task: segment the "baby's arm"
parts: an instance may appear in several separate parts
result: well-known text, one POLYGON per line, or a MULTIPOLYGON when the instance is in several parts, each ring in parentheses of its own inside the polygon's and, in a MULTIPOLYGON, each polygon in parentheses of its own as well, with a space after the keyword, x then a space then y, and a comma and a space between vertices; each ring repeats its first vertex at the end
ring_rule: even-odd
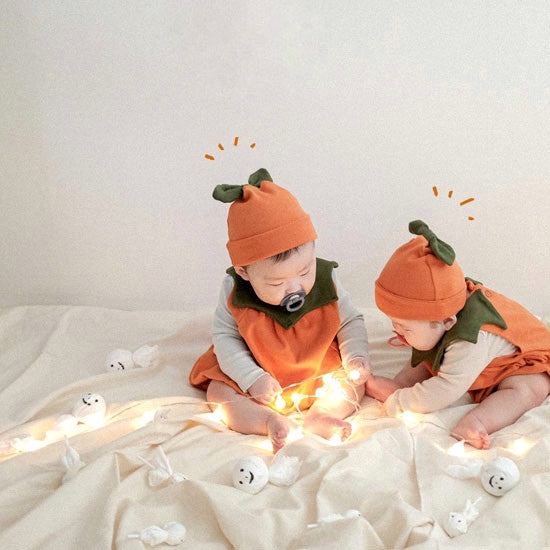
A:
POLYGON ((384 403, 389 396, 402 387, 393 380, 382 376, 372 375, 366 379, 365 390, 367 395, 384 403))
POLYGON ((215 353, 221 370, 228 376, 235 381, 243 392, 250 392, 253 398, 260 397, 265 391, 269 391, 271 386, 278 383, 257 364, 239 332, 237 324, 230 311, 227 304, 229 296, 233 288, 233 279, 228 275, 224 280, 214 318, 212 329, 212 337, 215 353))
POLYGON ((338 296, 338 304, 340 320, 340 327, 337 335, 337 339, 344 367, 348 371, 353 369, 358 371, 359 377, 355 381, 356 385, 363 384, 370 374, 370 365, 368 347, 368 340, 363 315, 352 305, 349 293, 343 287, 336 274, 333 269, 332 275, 338 296))
MULTIPOLYGON (((422 413, 427 413, 442 409, 450 405, 465 394, 481 372, 494 356, 492 356, 486 333, 481 330, 476 344, 461 340, 452 341, 445 351, 445 355, 437 375, 416 383, 411 387, 406 387, 398 389, 387 398, 384 405, 387 415, 394 416, 406 410, 422 413)), ((419 364, 415 369, 422 369, 418 376, 428 371, 419 364)), ((401 379, 405 380, 410 374, 405 370, 401 379)))
POLYGON ((399 387, 411 387, 431 377, 431 374, 422 362, 413 368, 409 360, 407 365, 392 379, 399 387))
POLYGON ((383 402, 392 394, 399 389, 413 386, 417 383, 422 382, 431 376, 428 370, 421 364, 414 368, 409 363, 392 379, 382 376, 372 376, 368 378, 365 388, 367 395, 383 402))

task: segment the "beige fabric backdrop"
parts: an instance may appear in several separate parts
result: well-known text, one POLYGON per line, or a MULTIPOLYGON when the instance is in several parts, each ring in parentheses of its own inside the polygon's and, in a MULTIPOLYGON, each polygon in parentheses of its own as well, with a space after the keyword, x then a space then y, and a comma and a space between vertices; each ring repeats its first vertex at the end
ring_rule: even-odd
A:
MULTIPOLYGON (((108 405, 106 426, 92 431, 82 427, 69 440, 85 465, 72 480, 62 483, 64 471, 59 458, 65 447, 61 440, 36 451, 0 457, 0 547, 8 549, 140 549, 143 543, 126 537, 148 526, 177 520, 187 526, 187 539, 182 548, 294 549, 381 548, 542 548, 550 543, 549 513, 550 509, 550 409, 547 402, 494 436, 492 451, 468 451, 468 458, 454 457, 447 452, 454 442, 447 430, 471 405, 466 398, 451 408, 423 418, 423 424, 408 429, 401 420, 379 417, 379 403, 365 398, 350 441, 335 447, 316 437, 306 437, 288 445, 282 452, 303 460, 299 478, 290 488, 269 484, 255 496, 233 488, 230 473, 236 459, 255 454, 270 464, 273 456, 264 448, 265 437, 236 434, 213 422, 204 401, 204 394, 187 386, 186 376, 195 358, 209 344, 210 313, 126 312, 96 308, 26 307, 0 310, 0 398, 1 441, 26 432, 41 440, 58 415, 69 412, 80 394, 89 390, 104 395, 108 405), (479 457, 487 460, 496 453, 514 459, 521 470, 521 482, 500 499, 486 493, 477 478, 461 480, 450 477, 444 468, 479 457), (147 342, 160 341, 161 361, 151 368, 105 373, 102 361, 114 347, 134 349, 147 342), (189 476, 188 482, 149 487, 146 468, 137 455, 151 460, 158 445, 163 447, 175 471, 189 476), (466 500, 480 498, 480 515, 465 535, 450 540, 441 527, 449 511, 462 511, 466 500), (360 510, 361 517, 308 529, 320 517, 354 508, 360 510), (516 456, 509 447, 522 434, 531 448, 516 456), (163 411, 165 417, 146 424, 142 418, 144 411, 163 411)), ((391 329, 385 317, 374 310, 364 310, 376 370, 389 374, 396 371, 408 353, 385 345, 391 329)))

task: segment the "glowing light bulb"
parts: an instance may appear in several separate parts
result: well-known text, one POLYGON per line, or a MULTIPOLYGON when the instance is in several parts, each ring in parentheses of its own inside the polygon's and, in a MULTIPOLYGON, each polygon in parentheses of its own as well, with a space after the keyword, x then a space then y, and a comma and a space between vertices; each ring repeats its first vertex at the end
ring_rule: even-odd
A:
POLYGON ((275 401, 274 405, 277 410, 281 410, 285 408, 286 407, 286 403, 284 399, 281 394, 278 394, 275 400, 275 401))
POLYGON ((337 387, 333 388, 332 392, 334 397, 338 399, 345 399, 348 397, 346 392, 340 385, 337 387))
POLYGON ((45 437, 45 441, 49 443, 52 442, 56 441, 61 439, 63 434, 60 432, 56 430, 52 429, 46 431, 45 437))
POLYGON ((350 381, 356 381, 360 378, 361 374, 359 370, 357 369, 353 369, 348 373, 348 377, 350 381))
POLYGON ((27 434, 24 434, 11 440, 11 444, 14 449, 18 452, 25 452, 34 451, 45 446, 47 442, 36 440, 34 437, 27 434))
POLYGON ((523 454, 531 448, 533 444, 528 442, 522 437, 514 440, 508 447, 509 450, 518 456, 523 454))
POLYGON ((226 420, 224 411, 221 404, 219 404, 213 412, 212 410, 212 415, 214 419, 215 420, 220 423, 225 424, 226 424, 226 420))
POLYGON ((261 441, 257 446, 259 448, 266 451, 272 451, 273 449, 273 447, 271 442, 269 439, 265 439, 261 441))
POLYGON ((315 392, 315 396, 319 398, 324 397, 327 393, 327 388, 324 386, 317 388, 315 392))
POLYGON ((447 451, 449 455, 453 456, 457 456, 457 457, 466 455, 465 454, 465 440, 459 440, 450 447, 447 451))
POLYGON ((399 417, 405 424, 408 428, 414 428, 420 423, 421 419, 420 415, 414 413, 410 411, 405 411, 399 415, 399 417))
POLYGON ((105 420, 104 416, 100 415, 97 416, 91 415, 90 416, 86 418, 86 424, 94 430, 99 428, 105 426, 105 420))
POLYGON ((301 428, 299 427, 295 427, 297 428, 290 429, 286 439, 286 443, 288 444, 303 438, 303 433, 301 428))
POLYGON ((132 425, 134 429, 138 429, 145 426, 146 425, 153 421, 154 417, 156 411, 153 409, 154 410, 145 411, 140 417, 133 420, 132 425))
POLYGON ((299 403, 305 397, 304 395, 297 392, 296 392, 292 394, 291 399, 292 401, 295 405, 299 403))
POLYGON ((148 411, 146 411, 142 414, 142 418, 144 422, 149 423, 153 421, 157 412, 156 409, 152 409, 148 411))

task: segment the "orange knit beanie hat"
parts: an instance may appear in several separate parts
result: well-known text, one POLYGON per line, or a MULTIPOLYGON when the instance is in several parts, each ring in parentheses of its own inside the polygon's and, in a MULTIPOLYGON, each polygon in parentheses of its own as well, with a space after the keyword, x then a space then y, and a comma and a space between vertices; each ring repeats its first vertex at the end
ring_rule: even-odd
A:
POLYGON ((289 191, 274 184, 267 170, 261 168, 249 177, 248 185, 217 185, 212 197, 223 202, 232 202, 227 219, 229 240, 227 246, 233 266, 244 266, 257 262, 316 239, 317 236, 309 215, 304 212, 296 198, 289 191))
POLYGON ((409 231, 418 236, 396 250, 383 269, 375 285, 375 298, 378 308, 391 318, 410 320, 439 321, 455 314, 464 307, 466 299, 466 284, 462 270, 455 260, 455 253, 451 246, 439 239, 423 221, 417 220, 409 223, 409 231))

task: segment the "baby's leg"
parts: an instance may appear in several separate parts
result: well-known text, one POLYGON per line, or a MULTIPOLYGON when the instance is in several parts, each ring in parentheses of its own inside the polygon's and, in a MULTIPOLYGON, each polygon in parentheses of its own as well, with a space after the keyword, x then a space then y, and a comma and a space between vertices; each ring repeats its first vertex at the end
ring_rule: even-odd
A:
POLYGON ((511 424, 527 411, 541 404, 550 392, 550 376, 546 373, 517 375, 505 379, 499 384, 498 389, 463 417, 452 431, 452 435, 459 439, 464 439, 474 447, 482 449, 486 449, 490 447, 489 434, 511 424))
POLYGON ((338 435, 343 441, 351 435, 352 427, 350 423, 344 420, 356 410, 354 403, 358 404, 364 396, 365 389, 363 383, 359 386, 352 386, 345 382, 341 382, 342 386, 346 393, 347 399, 333 394, 330 390, 325 396, 317 399, 307 412, 304 421, 303 428, 305 432, 313 433, 329 440, 333 435, 338 435))
POLYGON ((237 392, 227 384, 214 380, 209 383, 207 394, 207 401, 220 404, 223 408, 224 420, 227 426, 233 430, 245 434, 267 435, 271 441, 274 453, 281 449, 284 445, 290 429, 293 424, 290 419, 255 401, 237 392))

